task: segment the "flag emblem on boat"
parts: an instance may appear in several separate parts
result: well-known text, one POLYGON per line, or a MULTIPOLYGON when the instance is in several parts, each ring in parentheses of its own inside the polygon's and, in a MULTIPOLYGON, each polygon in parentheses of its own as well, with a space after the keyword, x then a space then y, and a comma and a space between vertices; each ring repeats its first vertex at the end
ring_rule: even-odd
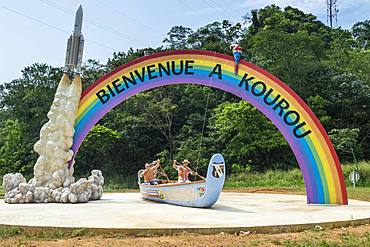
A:
POLYGON ((195 186, 195 191, 198 192, 200 198, 203 197, 206 192, 207 188, 206 190, 206 186, 197 186, 196 188, 195 186))
POLYGON ((213 169, 212 173, 213 177, 218 178, 222 177, 224 173, 224 169, 225 165, 224 163, 213 163, 212 165, 213 169))

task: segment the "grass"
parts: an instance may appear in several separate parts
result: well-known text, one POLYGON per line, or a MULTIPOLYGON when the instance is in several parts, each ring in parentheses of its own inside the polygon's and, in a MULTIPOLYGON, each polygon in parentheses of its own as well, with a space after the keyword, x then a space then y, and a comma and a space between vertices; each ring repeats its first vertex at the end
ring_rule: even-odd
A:
POLYGON ((348 197, 351 199, 367 201, 370 201, 370 187, 357 187, 355 188, 351 187, 347 187, 348 197))
POLYGON ((23 230, 21 227, 17 226, 8 226, 0 225, 0 239, 16 237, 17 236, 23 236, 28 238, 41 239, 59 239, 71 237, 75 237, 88 236, 90 235, 87 229, 83 228, 78 228, 71 230, 56 229, 28 230, 23 230))
MULTIPOLYGON (((243 173, 229 176, 226 180, 224 187, 226 191, 257 191, 261 190, 262 192, 268 190, 285 193, 304 194, 305 192, 305 188, 303 178, 299 169, 292 169, 288 171, 269 171, 262 173, 253 172, 249 173, 243 173)), ((355 164, 346 164, 342 165, 343 172, 346 182, 348 194, 350 199, 370 201, 370 162, 364 162, 366 161, 355 164), (355 189, 352 185, 348 179, 350 172, 356 169, 358 169, 360 173, 360 180, 355 189)))
POLYGON ((21 231, 20 227, 16 226, 0 226, 0 239, 12 237, 16 236, 21 234, 21 231))
POLYGON ((242 173, 235 175, 233 175, 227 178, 224 187, 227 188, 238 188, 242 187, 245 188, 247 187, 252 188, 256 187, 261 188, 282 188, 299 189, 304 187, 303 179, 301 173, 299 169, 293 169, 289 171, 269 171, 262 173, 255 172, 247 173, 242 173))
POLYGON ((51 246, 56 243, 60 246, 81 246, 81 244, 91 246, 130 246, 134 247, 139 246, 283 246, 290 247, 303 246, 312 247, 316 246, 329 247, 364 247, 370 246, 370 225, 363 225, 363 226, 334 229, 318 229, 314 228, 301 232, 270 234, 257 234, 252 232, 247 236, 236 234, 221 233, 212 235, 204 235, 187 233, 185 232, 173 235, 157 236, 126 236, 122 234, 116 233, 89 232, 85 229, 66 230, 64 233, 62 229, 38 230, 23 230, 18 227, 10 227, 0 226, 0 233, 2 233, 0 240, 0 246, 51 246))
MULTIPOLYGON (((270 170, 263 173, 254 172, 248 173, 243 173, 229 176, 225 183, 225 188, 252 187, 258 187, 281 188, 290 188, 295 189, 304 188, 303 178, 299 169, 292 169, 287 171, 277 170, 270 170)), ((360 162, 356 164, 346 164, 342 165, 343 173, 348 187, 352 185, 348 180, 349 174, 358 167, 358 169, 360 172, 360 180, 358 184, 359 187, 370 187, 370 162, 360 162)))
MULTIPOLYGON (((65 232, 63 230, 57 229, 55 230, 42 230, 35 233, 34 237, 38 238, 39 239, 60 239, 65 237, 65 232)), ((33 237, 28 234, 25 234, 29 236, 27 237, 33 237)))
POLYGON ((343 164, 342 167, 344 176, 346 180, 347 186, 351 186, 351 184, 348 178, 351 171, 358 169, 360 173, 360 177, 359 186, 366 187, 370 187, 370 161, 361 161, 363 162, 359 162, 356 164, 343 164))
POLYGON ((0 188, 0 199, 3 199, 5 194, 5 190, 4 192, 3 188, 0 188))
POLYGON ((298 240, 284 240, 275 244, 290 247, 297 247, 301 246, 308 247, 315 247, 319 246, 326 247, 336 247, 340 246, 351 247, 361 247, 370 246, 370 235, 369 231, 364 233, 344 233, 339 235, 337 239, 332 239, 326 234, 313 234, 309 237, 304 237, 298 240))
POLYGON ((71 232, 71 237, 79 237, 87 235, 88 231, 87 229, 83 228, 79 229, 76 229, 71 232))
POLYGON ((129 192, 137 188, 137 179, 135 178, 129 177, 116 176, 112 177, 109 177, 105 179, 104 191, 109 192, 129 192))

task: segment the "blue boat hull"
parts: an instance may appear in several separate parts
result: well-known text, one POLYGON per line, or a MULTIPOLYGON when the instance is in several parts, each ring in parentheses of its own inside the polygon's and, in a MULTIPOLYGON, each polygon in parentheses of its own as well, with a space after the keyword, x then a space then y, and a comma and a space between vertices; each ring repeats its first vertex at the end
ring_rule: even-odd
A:
POLYGON ((182 206, 205 208, 212 207, 217 201, 222 190, 225 179, 225 173, 226 171, 225 162, 221 154, 214 154, 211 159, 208 167, 207 176, 205 180, 186 183, 171 183, 155 185, 146 185, 139 183, 140 190, 143 198, 154 201, 159 202, 182 206))

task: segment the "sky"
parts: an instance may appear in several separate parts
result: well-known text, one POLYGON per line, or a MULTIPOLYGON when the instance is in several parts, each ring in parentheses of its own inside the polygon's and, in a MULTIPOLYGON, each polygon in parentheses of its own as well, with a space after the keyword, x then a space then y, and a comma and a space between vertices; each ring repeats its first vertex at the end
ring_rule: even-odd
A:
MULTIPOLYGON (((0 0, 0 84, 21 77, 21 69, 34 63, 44 63, 61 68, 64 64, 66 45, 67 40, 73 29, 75 12, 82 3, 84 15, 82 32, 85 39, 84 60, 94 59, 104 63, 116 51, 127 51, 131 46, 135 49, 140 48, 162 46, 162 42, 170 28, 176 25, 181 25, 192 28, 194 30, 211 22, 228 19, 234 23, 242 21, 242 17, 253 9, 258 9, 273 4, 283 7, 290 5, 317 16, 322 22, 326 23, 326 0, 280 0, 274 1, 256 0, 116 0, 0 0)), ((370 19, 370 0, 338 0, 338 25, 349 30, 356 22, 370 19)))

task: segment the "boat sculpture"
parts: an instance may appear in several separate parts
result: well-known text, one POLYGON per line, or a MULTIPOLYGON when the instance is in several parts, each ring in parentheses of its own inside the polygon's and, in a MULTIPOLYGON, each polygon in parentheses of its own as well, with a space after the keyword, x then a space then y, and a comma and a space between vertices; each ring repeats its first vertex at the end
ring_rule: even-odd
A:
POLYGON ((204 180, 182 183, 177 183, 177 181, 172 181, 160 180, 158 185, 147 185, 141 182, 139 175, 138 177, 138 182, 142 196, 144 199, 181 206, 204 208, 210 208, 217 202, 224 184, 226 171, 224 157, 220 154, 214 154, 210 160, 206 177, 204 180))

